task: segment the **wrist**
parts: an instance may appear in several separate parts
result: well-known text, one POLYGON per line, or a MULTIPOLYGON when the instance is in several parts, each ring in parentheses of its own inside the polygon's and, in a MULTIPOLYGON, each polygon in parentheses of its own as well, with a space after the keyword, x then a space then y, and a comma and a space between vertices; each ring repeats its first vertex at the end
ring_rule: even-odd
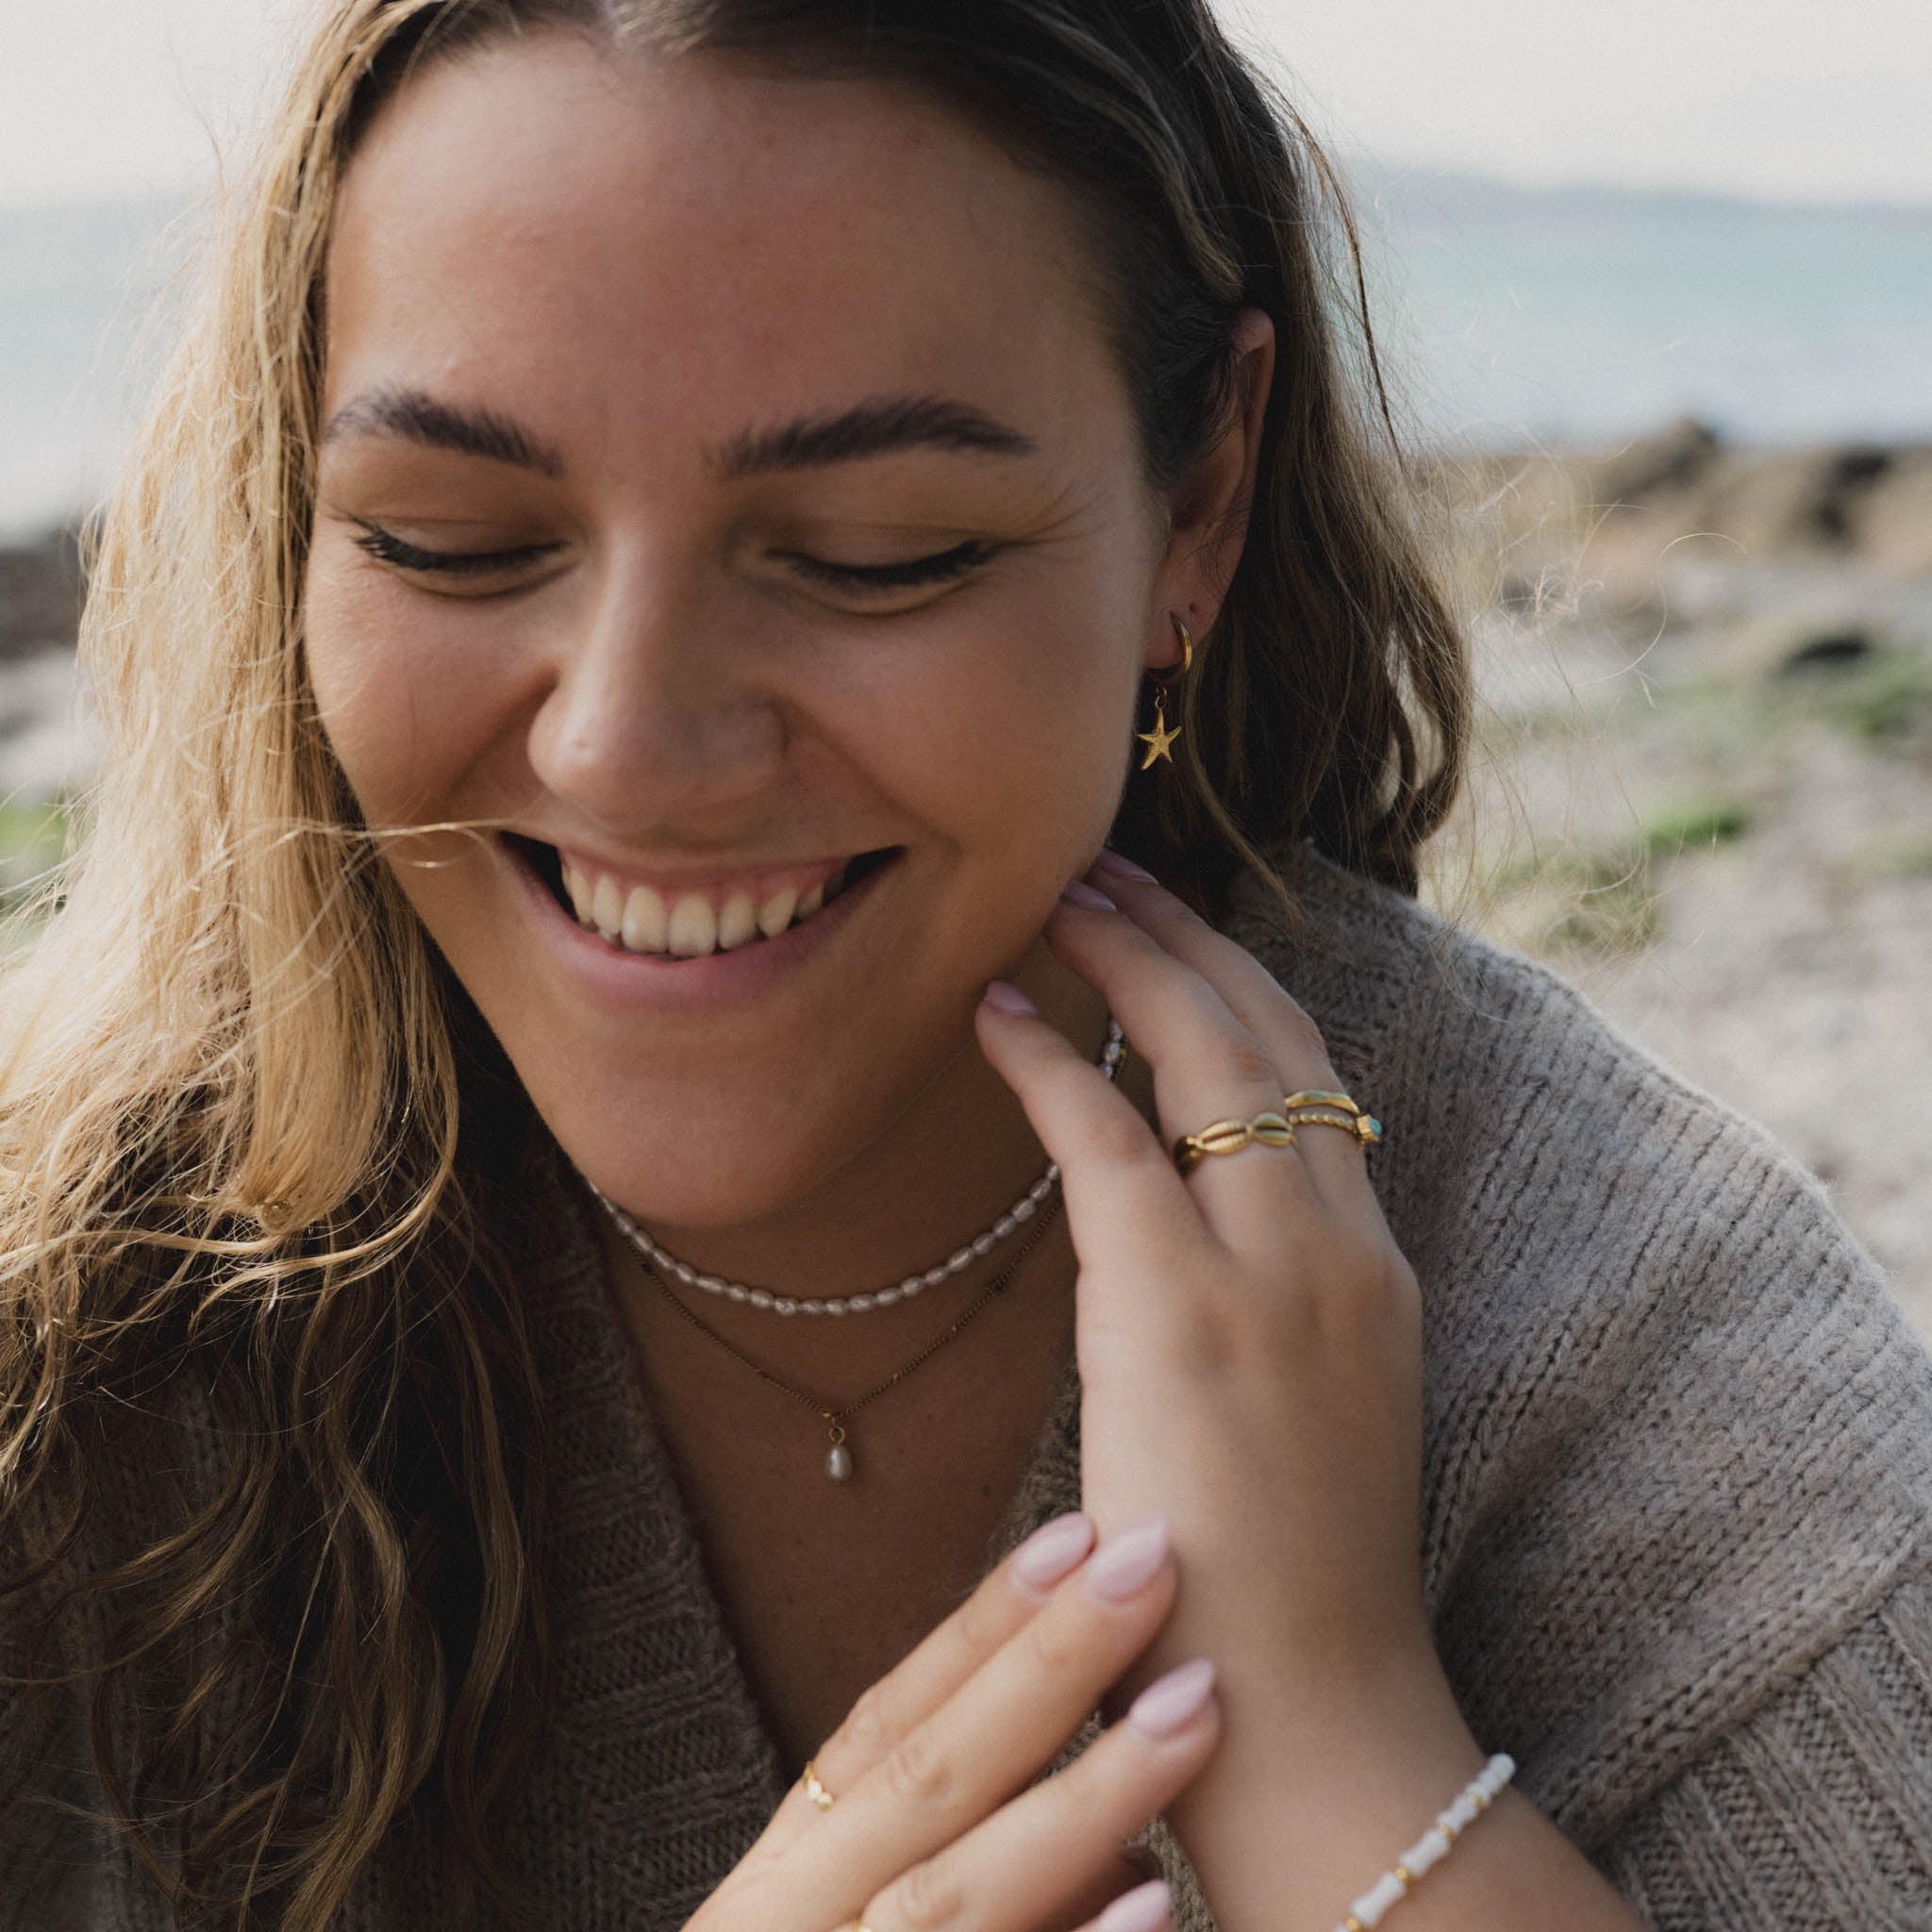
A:
POLYGON ((1271 1932, 1331 1932, 1347 1911, 1483 1771, 1491 1753, 1470 1733, 1432 1652, 1426 1661, 1391 1667, 1352 1696, 1307 1687, 1291 1699, 1257 1687, 1251 1702, 1237 1673, 1224 1673, 1224 1735, 1214 1760, 1170 1809, 1170 1823, 1198 1872, 1221 1923, 1231 1929, 1267 1926, 1271 1932))

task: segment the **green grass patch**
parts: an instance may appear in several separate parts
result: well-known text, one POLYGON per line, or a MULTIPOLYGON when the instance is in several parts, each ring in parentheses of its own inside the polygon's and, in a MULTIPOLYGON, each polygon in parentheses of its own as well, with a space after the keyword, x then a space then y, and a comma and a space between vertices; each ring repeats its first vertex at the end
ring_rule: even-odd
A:
POLYGON ((1822 698, 1825 716, 1856 737, 1880 745, 1910 739, 1924 726, 1932 726, 1932 659, 1917 653, 1893 652, 1881 657, 1867 669, 1839 684, 1822 698))
POLYGON ((1491 888, 1503 895, 1525 894, 1533 910, 1534 929, 1527 935, 1533 948, 1609 953, 1636 951, 1656 941, 1661 929, 1649 850, 1641 841, 1592 846, 1558 843, 1516 858, 1494 875, 1491 888))
POLYGON ((68 834, 68 814, 59 804, 0 803, 0 917, 16 910, 65 852, 68 834))
POLYGON ((1648 851, 1630 847, 1610 847, 1585 854, 1575 878, 1574 904, 1551 925, 1546 938, 1553 946, 1596 952, 1631 952, 1652 944, 1661 934, 1657 896, 1652 884, 1648 851))
POLYGON ((1653 858, 1671 858, 1695 848, 1712 848, 1738 839, 1748 830, 1752 822, 1751 808, 1737 799, 1707 797, 1665 803, 1652 814, 1641 831, 1645 851, 1653 858))

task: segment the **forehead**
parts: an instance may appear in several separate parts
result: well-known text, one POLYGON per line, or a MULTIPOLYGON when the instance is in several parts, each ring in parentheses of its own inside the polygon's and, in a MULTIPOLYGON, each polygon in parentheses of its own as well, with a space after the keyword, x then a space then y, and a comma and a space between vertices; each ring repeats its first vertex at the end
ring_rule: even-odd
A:
POLYGON ((1093 259, 1071 192, 1016 161, 969 122, 908 88, 882 82, 774 76, 702 56, 659 61, 554 33, 486 48, 427 69, 385 106, 348 171, 332 237, 327 289, 329 396, 399 379, 499 397, 587 448, 730 432, 758 420, 896 391, 957 394, 1047 433, 1086 412, 1124 410, 1099 312, 1093 259))

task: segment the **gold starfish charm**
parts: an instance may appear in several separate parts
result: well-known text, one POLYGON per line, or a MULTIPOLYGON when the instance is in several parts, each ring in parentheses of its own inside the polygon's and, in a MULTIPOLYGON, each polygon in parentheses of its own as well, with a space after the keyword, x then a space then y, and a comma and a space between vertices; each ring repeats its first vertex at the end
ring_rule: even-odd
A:
POLYGON ((1156 716, 1152 732, 1136 734, 1138 741, 1149 746, 1140 770, 1146 771, 1158 760, 1172 761, 1170 746, 1181 737, 1179 729, 1169 730, 1166 725, 1161 693, 1156 692, 1156 716))

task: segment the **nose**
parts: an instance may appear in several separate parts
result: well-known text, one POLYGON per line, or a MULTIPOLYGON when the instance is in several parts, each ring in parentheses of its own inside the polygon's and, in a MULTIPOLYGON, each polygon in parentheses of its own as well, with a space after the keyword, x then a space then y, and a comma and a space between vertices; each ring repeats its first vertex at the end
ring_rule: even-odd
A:
POLYGON ((540 701, 529 733, 527 753, 539 781, 591 820, 617 833, 671 824, 696 828, 732 814, 774 787, 785 758, 787 729, 783 706, 765 685, 754 634, 758 613, 727 609, 694 584, 636 563, 607 571, 579 624, 567 627, 549 655, 549 687, 540 701))

